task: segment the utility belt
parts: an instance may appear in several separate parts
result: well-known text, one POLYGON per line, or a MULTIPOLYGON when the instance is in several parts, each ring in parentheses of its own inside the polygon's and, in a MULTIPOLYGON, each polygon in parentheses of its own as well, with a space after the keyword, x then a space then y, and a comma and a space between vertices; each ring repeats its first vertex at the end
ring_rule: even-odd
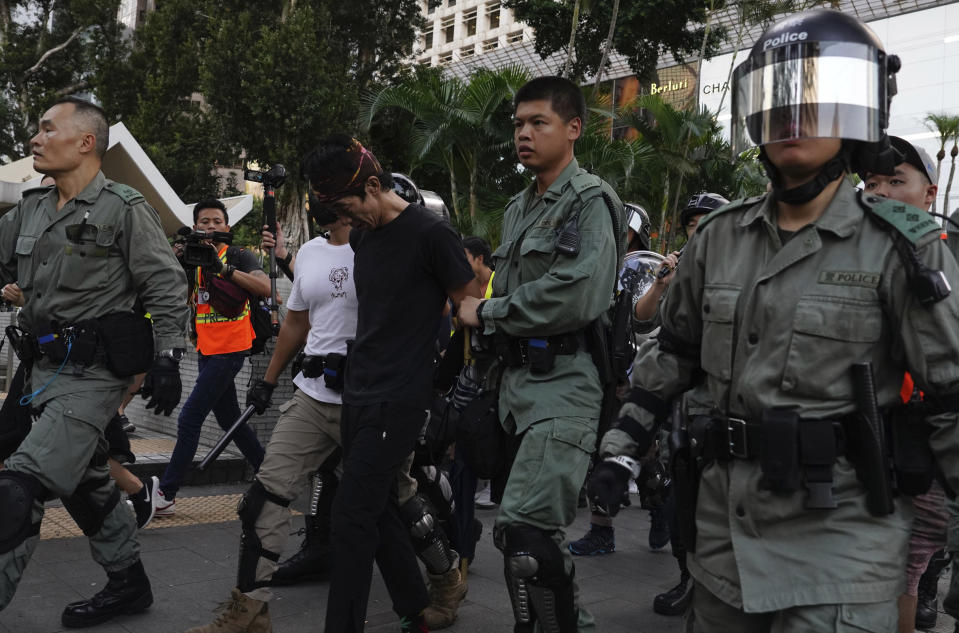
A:
POLYGON ((494 339, 494 350, 500 361, 508 367, 516 367, 529 366, 531 373, 536 374, 546 374, 553 368, 556 355, 571 355, 586 347, 584 332, 580 331, 546 337, 536 337, 522 338, 498 335, 494 339))
POLYGON ((837 504, 833 495, 833 465, 840 456, 845 456, 856 469, 857 476, 865 489, 867 506, 874 515, 883 516, 890 512, 874 510, 891 506, 890 490, 907 495, 922 494, 928 490, 936 473, 935 464, 928 441, 931 429, 920 406, 896 406, 890 411, 882 433, 885 440, 881 449, 869 441, 868 423, 859 412, 837 419, 802 420, 793 409, 770 409, 763 412, 761 422, 717 415, 694 415, 683 428, 673 431, 670 436, 673 482, 679 508, 684 508, 679 517, 682 534, 690 551, 695 551, 695 510, 700 477, 707 466, 714 462, 727 463, 733 460, 758 460, 762 472, 761 487, 777 493, 792 494, 804 487, 806 491, 805 507, 812 510, 835 508, 837 504))
POLYGON ((704 466, 714 461, 727 462, 735 459, 759 461, 763 474, 762 487, 775 492, 790 493, 797 491, 803 483, 808 491, 806 507, 812 509, 836 508, 832 493, 832 467, 837 458, 846 455, 849 420, 801 420, 793 410, 771 409, 764 412, 762 422, 751 422, 739 418, 715 416, 694 416, 688 426, 690 441, 690 455, 693 461, 704 466))
POLYGON ((333 352, 322 356, 305 356, 302 362, 301 369, 304 376, 308 378, 317 378, 322 376, 326 387, 335 391, 343 391, 346 365, 348 355, 333 352))
POLYGON ((51 322, 44 332, 30 333, 13 324, 5 328, 6 335, 21 363, 31 363, 43 360, 55 366, 71 364, 78 370, 96 363, 105 364, 117 377, 127 377, 146 372, 152 363, 154 355, 153 331, 150 320, 143 315, 132 312, 118 312, 65 325, 51 322))

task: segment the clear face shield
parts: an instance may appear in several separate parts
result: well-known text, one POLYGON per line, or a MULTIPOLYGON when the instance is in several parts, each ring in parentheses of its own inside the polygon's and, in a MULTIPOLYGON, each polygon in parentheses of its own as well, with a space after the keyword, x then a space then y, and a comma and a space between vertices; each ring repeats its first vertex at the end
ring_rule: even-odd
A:
POLYGON ((738 154, 754 146, 801 138, 839 138, 873 143, 879 140, 885 123, 883 118, 886 101, 885 54, 875 47, 859 43, 833 42, 797 42, 753 55, 734 70, 733 80, 731 141, 734 153, 738 154))

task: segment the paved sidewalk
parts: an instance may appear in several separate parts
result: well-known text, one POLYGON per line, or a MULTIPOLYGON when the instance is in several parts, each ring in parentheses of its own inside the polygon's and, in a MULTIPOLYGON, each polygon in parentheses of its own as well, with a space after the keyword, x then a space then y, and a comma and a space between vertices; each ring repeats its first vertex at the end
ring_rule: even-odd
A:
MULTIPOLYGON (((121 617, 89 631, 97 633, 178 633, 211 620, 214 607, 228 597, 230 588, 234 586, 239 524, 233 517, 236 500, 247 485, 187 487, 176 498, 183 510, 175 520, 159 518, 141 534, 142 557, 153 584, 155 603, 145 614, 121 617)), ((679 577, 674 560, 667 550, 654 554, 647 549, 648 513, 635 506, 625 509, 616 520, 616 552, 611 555, 577 560, 577 574, 582 600, 595 615, 600 633, 669 633, 681 631, 681 618, 667 618, 652 613, 653 596, 671 587, 679 577)), ((0 615, 0 633, 55 633, 63 630, 59 620, 64 604, 94 594, 106 581, 102 571, 92 560, 84 537, 54 538, 43 537, 12 604, 0 615)), ((456 623, 447 630, 452 633, 511 632, 512 618, 502 575, 502 558, 492 544, 490 529, 496 510, 476 511, 485 528, 469 576, 469 592, 456 623)), ((322 630, 328 588, 325 582, 277 589, 271 610, 275 633, 316 633, 322 630)), ((370 633, 397 632, 399 628, 383 583, 376 572, 368 612, 370 633)), ((574 538, 581 537, 588 525, 588 511, 583 508, 569 534, 574 538)), ((942 614, 938 631, 952 631, 952 619, 942 614)), ((301 537, 291 536, 287 554, 297 548, 301 537)), ((50 507, 51 518, 63 509, 50 507)), ((294 528, 300 528, 302 519, 295 517, 294 528)))

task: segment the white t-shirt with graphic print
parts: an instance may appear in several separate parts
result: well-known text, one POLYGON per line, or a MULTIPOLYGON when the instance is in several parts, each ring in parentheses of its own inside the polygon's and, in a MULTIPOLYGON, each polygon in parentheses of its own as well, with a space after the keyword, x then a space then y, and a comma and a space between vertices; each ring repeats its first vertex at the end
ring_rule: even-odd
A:
MULTIPOLYGON (((347 340, 355 337, 357 324, 357 311, 358 307, 353 275, 354 252, 349 244, 333 246, 324 237, 317 237, 302 246, 296 256, 293 287, 287 302, 288 309, 300 311, 308 310, 311 325, 305 349, 306 354, 312 356, 323 356, 333 351, 346 355, 347 340)), ((306 378, 301 372, 293 379, 296 386, 312 398, 325 403, 341 404, 341 394, 326 387, 322 376, 315 378, 306 378)))

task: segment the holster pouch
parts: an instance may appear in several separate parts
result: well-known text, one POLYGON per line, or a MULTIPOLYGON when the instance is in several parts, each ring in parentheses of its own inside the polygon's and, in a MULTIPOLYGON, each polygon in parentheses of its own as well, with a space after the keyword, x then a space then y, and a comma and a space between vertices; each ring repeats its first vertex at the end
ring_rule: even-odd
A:
POLYGON ((83 365, 89 365, 98 360, 98 351, 100 347, 100 338, 97 319, 88 319, 76 323, 64 330, 65 335, 71 337, 70 353, 69 358, 71 362, 83 365))
POLYGON ((762 432, 759 461, 763 475, 762 484, 765 488, 777 493, 792 493, 798 490, 800 485, 799 451, 797 447, 799 416, 796 410, 773 408, 764 410, 762 416, 762 432))
POLYGON ((346 360, 345 356, 338 353, 332 352, 325 355, 324 362, 323 374, 326 387, 335 391, 342 391, 344 384, 344 379, 346 360))
POLYGON ((555 352, 547 339, 543 338, 530 338, 528 341, 527 355, 529 362, 530 372, 537 375, 546 374, 553 368, 555 360, 555 352))
POLYGON ((5 333, 19 360, 23 363, 32 363, 39 355, 39 351, 36 345, 36 339, 16 325, 8 325, 5 329, 5 333))
POLYGON ((305 378, 316 378, 323 375, 324 360, 323 357, 317 356, 304 356, 301 362, 300 368, 305 378))
POLYGON ((68 346, 66 338, 60 335, 59 328, 51 328, 50 332, 43 334, 37 334, 36 339, 37 347, 41 356, 45 357, 48 361, 56 365, 60 364, 67 358, 68 346))
POLYGON ((926 415, 921 405, 913 404, 905 404, 894 408, 890 412, 890 428, 892 455, 897 491, 902 494, 913 496, 922 494, 928 491, 935 476, 936 463, 929 443, 932 427, 925 419, 926 415))
POLYGON ((153 331, 151 321, 145 315, 134 312, 115 312, 100 317, 95 321, 104 350, 107 366, 117 377, 127 377, 146 372, 150 368, 155 355, 153 331))

